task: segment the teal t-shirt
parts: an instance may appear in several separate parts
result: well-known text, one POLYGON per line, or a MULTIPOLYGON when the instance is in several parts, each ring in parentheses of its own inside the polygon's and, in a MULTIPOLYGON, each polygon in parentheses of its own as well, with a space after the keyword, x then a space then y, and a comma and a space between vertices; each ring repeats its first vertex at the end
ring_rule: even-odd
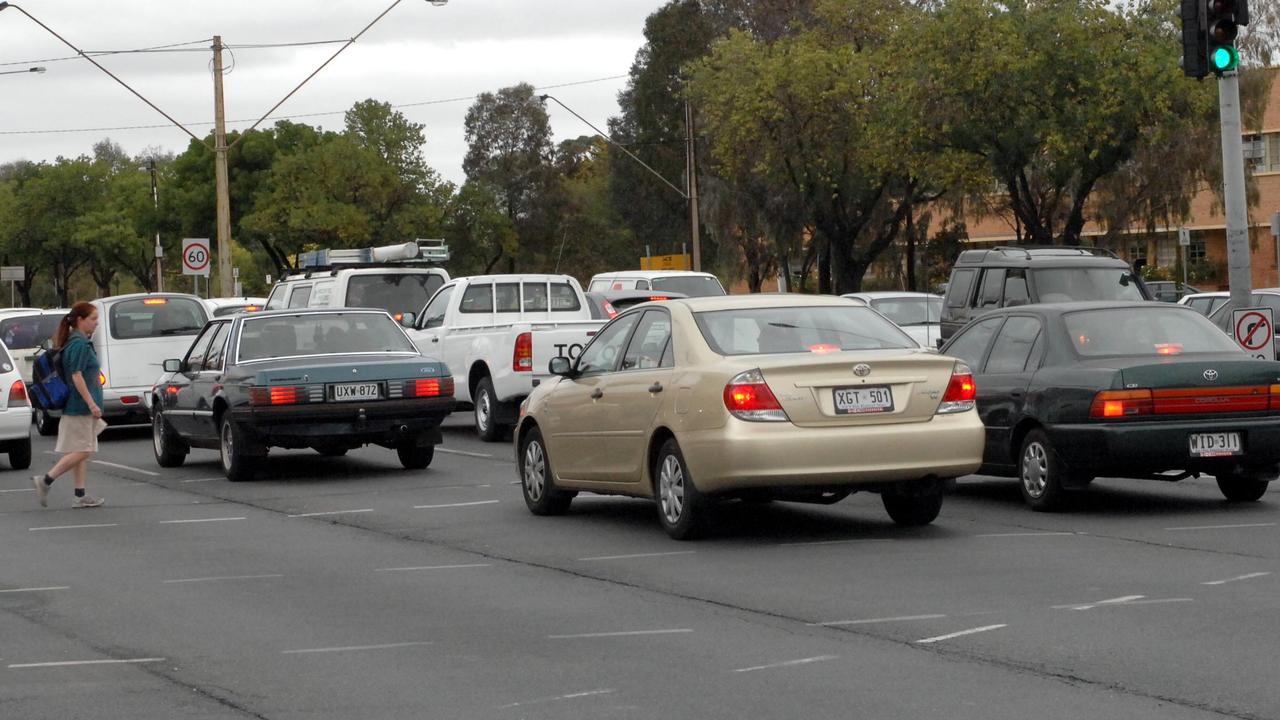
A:
POLYGON ((76 388, 72 378, 75 373, 82 373, 87 388, 96 405, 101 408, 103 403, 103 397, 100 379, 100 363, 92 344, 81 331, 71 331, 61 357, 66 380, 70 393, 65 407, 62 411, 64 415, 91 415, 91 411, 76 388))

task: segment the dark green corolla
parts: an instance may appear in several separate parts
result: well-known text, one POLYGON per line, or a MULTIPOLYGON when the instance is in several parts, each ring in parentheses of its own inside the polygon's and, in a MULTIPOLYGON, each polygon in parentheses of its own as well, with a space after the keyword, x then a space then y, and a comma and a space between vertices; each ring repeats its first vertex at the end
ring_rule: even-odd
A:
POLYGON ((1200 473, 1213 474, 1228 500, 1257 500, 1280 471, 1280 363, 1250 358, 1208 321, 1190 308, 1153 303, 1067 303, 1009 308, 978 316, 941 350, 962 360, 974 368, 979 412, 986 428, 983 473, 1020 478, 1023 497, 1034 510, 1058 509, 1070 490, 1085 488, 1096 476, 1179 480, 1200 473))
POLYGON ((429 465, 441 436, 438 426, 454 405, 452 377, 444 363, 420 354, 402 330, 384 311, 324 309, 275 311, 214 319, 200 332, 184 358, 165 361, 165 373, 155 385, 151 399, 155 456, 162 467, 180 466, 190 447, 219 449, 228 479, 251 479, 270 447, 309 448, 335 456, 369 443, 395 449, 404 467, 420 469, 429 465))

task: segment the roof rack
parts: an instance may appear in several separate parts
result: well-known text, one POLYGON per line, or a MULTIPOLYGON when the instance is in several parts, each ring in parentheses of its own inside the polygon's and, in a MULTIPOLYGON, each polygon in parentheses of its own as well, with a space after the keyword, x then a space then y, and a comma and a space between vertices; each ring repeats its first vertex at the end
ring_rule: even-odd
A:
POLYGON ((450 257, 450 249, 443 239, 419 239, 402 244, 352 249, 328 249, 298 253, 296 257, 296 270, 309 272, 357 267, 378 267, 392 264, 403 265, 434 265, 448 261, 450 257))
POLYGON ((1095 256, 1104 255, 1117 259, 1121 258, 1113 251, 1106 248, 1079 246, 1041 245, 1005 245, 991 248, 995 251, 1019 251, 1031 258, 1031 250, 1052 250, 1065 255, 1073 252, 1078 255, 1087 256, 1095 256))

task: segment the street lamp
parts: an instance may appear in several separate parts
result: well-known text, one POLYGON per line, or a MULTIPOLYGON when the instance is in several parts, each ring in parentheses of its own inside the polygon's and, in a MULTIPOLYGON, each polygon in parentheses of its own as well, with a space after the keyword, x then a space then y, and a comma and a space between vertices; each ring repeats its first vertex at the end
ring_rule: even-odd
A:
POLYGON ((42 74, 46 72, 46 68, 42 66, 32 67, 25 70, 0 71, 0 75, 22 74, 35 73, 42 74))

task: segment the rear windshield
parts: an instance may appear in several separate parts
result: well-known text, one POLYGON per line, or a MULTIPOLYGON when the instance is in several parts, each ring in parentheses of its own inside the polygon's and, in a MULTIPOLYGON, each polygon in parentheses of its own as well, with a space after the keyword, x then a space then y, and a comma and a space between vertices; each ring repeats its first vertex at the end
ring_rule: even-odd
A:
POLYGON ((1149 308, 1127 308, 1094 310, 1073 312, 1064 316, 1065 325, 1076 351, 1083 356, 1165 356, 1193 353, 1240 352, 1235 343, 1207 319, 1192 310, 1153 306, 1149 308))
POLYGON ((195 335, 204 327, 207 317, 204 306, 198 301, 185 298, 166 298, 150 297, 117 302, 111 306, 109 321, 111 337, 119 340, 174 336, 195 335))
POLYGON ((727 294, 717 279, 704 276, 675 276, 655 278, 652 282, 652 289, 670 292, 681 293, 689 297, 722 296, 727 294))
POLYGON ((0 338, 6 347, 13 350, 34 349, 53 336, 63 315, 59 313, 7 318, 0 321, 0 338))
POLYGON ((393 315, 400 315, 406 312, 414 312, 423 307, 431 297, 445 282, 441 275, 433 273, 389 273, 385 274, 352 274, 348 279, 348 288, 344 306, 356 308, 373 308, 385 310, 393 315))
POLYGON ((382 313, 313 313, 245 320, 241 329, 238 362, 295 356, 360 353, 399 352, 416 353, 416 350, 403 331, 391 318, 382 313))
POLYGON ((1098 268, 1077 267, 1073 268, 1050 268, 1033 270, 1033 276, 1040 303, 1103 300, 1141 301, 1145 299, 1140 291, 1135 275, 1126 268, 1098 268))
POLYGON ((942 307, 942 298, 887 298, 871 300, 872 307, 901 327, 925 325, 932 323, 939 323, 942 307))
POLYGON ((806 306, 802 307, 741 309, 696 313, 696 321, 705 339, 713 350, 722 355, 738 355, 784 353, 829 352, 844 350, 901 349, 919 347, 913 340, 885 318, 868 308, 861 307, 806 306))

